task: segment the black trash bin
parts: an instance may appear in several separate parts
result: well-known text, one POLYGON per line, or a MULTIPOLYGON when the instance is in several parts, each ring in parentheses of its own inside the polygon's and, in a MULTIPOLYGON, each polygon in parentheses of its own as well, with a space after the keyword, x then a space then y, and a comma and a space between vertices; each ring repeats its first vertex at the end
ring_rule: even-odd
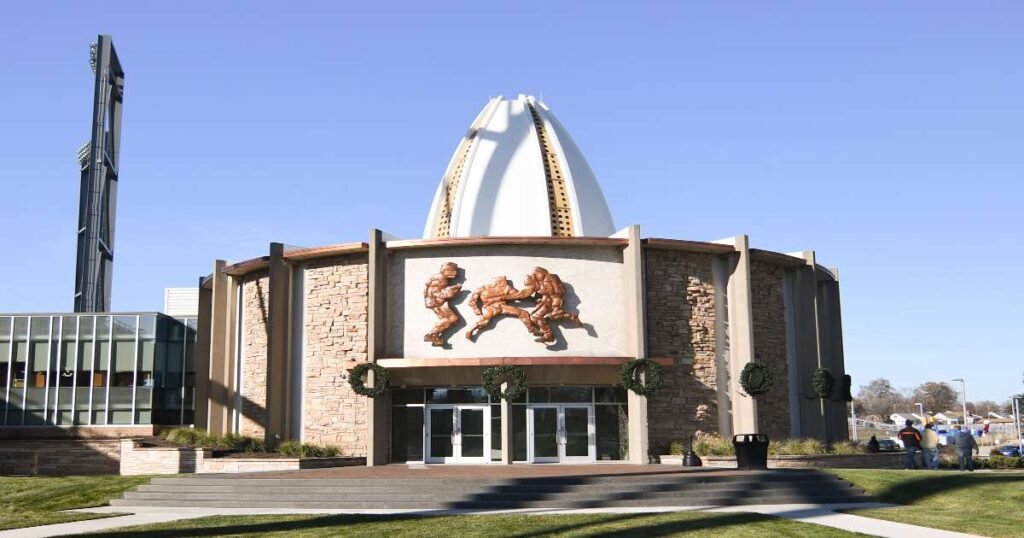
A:
POLYGON ((766 470, 768 453, 769 437, 763 434, 741 434, 733 436, 733 444, 735 449, 737 464, 737 468, 743 470, 766 470))

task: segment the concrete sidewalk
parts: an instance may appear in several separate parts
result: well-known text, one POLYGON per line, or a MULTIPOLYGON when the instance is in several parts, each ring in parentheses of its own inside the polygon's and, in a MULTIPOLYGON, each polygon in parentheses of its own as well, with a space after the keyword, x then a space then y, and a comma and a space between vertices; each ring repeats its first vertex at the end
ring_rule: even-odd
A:
POLYGON ((739 512, 757 513, 854 532, 889 538, 924 537, 949 538, 965 538, 973 535, 940 530, 840 513, 834 511, 850 508, 875 508, 892 506, 879 503, 808 505, 755 505, 732 507, 660 507, 585 509, 523 509, 484 511, 468 510, 356 510, 205 508, 127 507, 103 507, 75 510, 81 512, 111 514, 124 514, 127 510, 132 514, 93 520, 0 531, 0 538, 36 538, 79 534, 118 529, 133 526, 213 516, 275 515, 402 514, 447 515, 526 514, 535 515, 637 513, 660 513, 686 511, 739 512))

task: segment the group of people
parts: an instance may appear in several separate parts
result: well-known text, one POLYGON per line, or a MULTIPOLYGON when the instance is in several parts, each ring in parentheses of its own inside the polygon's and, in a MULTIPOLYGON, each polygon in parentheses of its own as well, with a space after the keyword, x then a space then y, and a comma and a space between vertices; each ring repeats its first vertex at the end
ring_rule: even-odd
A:
MULTIPOLYGON (((917 464, 916 455, 918 451, 922 452, 922 463, 924 468, 934 470, 939 468, 939 438, 934 429, 934 424, 930 422, 926 424, 923 433, 915 428, 912 420, 907 420, 904 428, 897 433, 905 448, 905 469, 918 469, 922 467, 917 464)), ((969 431, 962 429, 960 425, 956 425, 953 436, 952 442, 957 452, 960 470, 974 472, 973 456, 979 449, 976 440, 969 431)))

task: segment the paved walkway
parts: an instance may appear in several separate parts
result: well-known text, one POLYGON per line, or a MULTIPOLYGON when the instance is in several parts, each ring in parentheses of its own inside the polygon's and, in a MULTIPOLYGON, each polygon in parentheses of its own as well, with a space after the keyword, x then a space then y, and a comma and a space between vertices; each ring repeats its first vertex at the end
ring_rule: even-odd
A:
POLYGON ((220 515, 355 514, 404 514, 415 513, 427 515, 466 514, 496 514, 521 513, 538 515, 596 513, 647 513, 703 510, 717 512, 753 512, 887 538, 925 537, 946 538, 968 538, 974 535, 939 530, 834 512, 851 507, 873 508, 890 506, 878 503, 858 503, 854 505, 845 504, 823 505, 760 505, 720 508, 708 507, 622 508, 565 510, 531 509, 488 511, 468 511, 452 510, 434 511, 412 510, 321 510, 201 508, 129 507, 104 507, 78 510, 84 512, 114 514, 131 510, 131 515, 4 531, 0 531, 0 538, 37 538, 89 533, 140 525, 220 515))

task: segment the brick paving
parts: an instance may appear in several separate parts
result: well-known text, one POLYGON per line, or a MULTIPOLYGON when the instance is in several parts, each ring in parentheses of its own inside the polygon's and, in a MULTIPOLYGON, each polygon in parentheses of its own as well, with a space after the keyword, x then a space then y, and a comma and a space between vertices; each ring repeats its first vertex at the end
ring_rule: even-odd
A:
POLYGON ((504 479, 581 476, 638 475, 660 475, 701 473, 710 476, 726 476, 743 474, 747 472, 732 469, 690 468, 661 465, 604 464, 572 465, 551 464, 544 465, 415 465, 396 464, 391 465, 368 467, 344 467, 273 472, 233 474, 230 478, 304 479, 338 479, 393 478, 397 479, 496 478, 504 479))

